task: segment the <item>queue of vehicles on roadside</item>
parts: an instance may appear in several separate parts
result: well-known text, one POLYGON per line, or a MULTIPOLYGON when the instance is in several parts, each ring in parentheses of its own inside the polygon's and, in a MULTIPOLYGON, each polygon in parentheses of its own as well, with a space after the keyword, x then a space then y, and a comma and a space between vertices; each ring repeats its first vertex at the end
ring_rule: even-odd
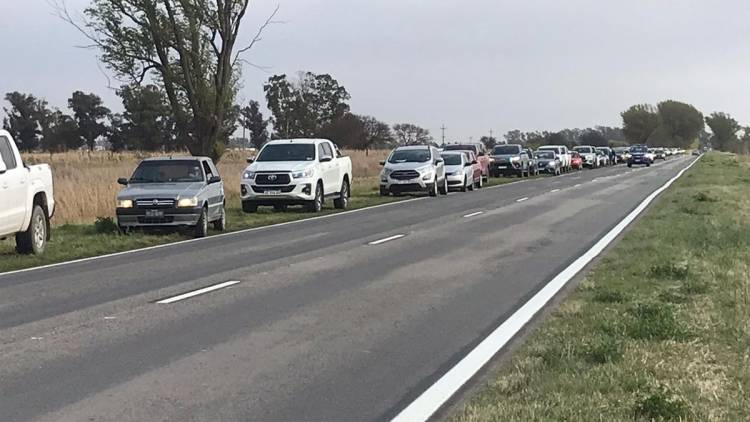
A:
MULTIPOLYGON (((383 196, 422 192, 434 197, 452 191, 471 191, 482 188, 492 177, 558 175, 576 170, 621 164, 649 166, 656 160, 686 152, 675 148, 650 148, 640 144, 622 148, 579 146, 569 149, 563 145, 545 145, 533 150, 517 144, 500 144, 489 150, 481 143, 456 143, 440 149, 427 145, 401 146, 392 150, 381 164, 383 168, 379 175, 379 193, 383 196)), ((140 162, 130 177, 117 179, 123 187, 116 196, 116 221, 121 232, 125 233, 138 228, 182 229, 197 237, 205 237, 210 226, 219 231, 226 230, 227 200, 223 181, 216 166, 208 156, 146 158, 140 162)), ((254 213, 263 205, 280 212, 291 206, 301 206, 311 212, 321 212, 325 201, 331 201, 336 209, 348 208, 353 179, 351 159, 342 154, 334 142, 326 139, 292 139, 269 141, 250 159, 240 178, 240 199, 243 212, 254 213)), ((42 254, 50 235, 50 221, 55 209, 51 168, 47 165, 29 166, 23 163, 17 146, 8 132, 0 130, 0 186, 3 199, 0 203, 0 239, 15 235, 18 252, 42 254)))

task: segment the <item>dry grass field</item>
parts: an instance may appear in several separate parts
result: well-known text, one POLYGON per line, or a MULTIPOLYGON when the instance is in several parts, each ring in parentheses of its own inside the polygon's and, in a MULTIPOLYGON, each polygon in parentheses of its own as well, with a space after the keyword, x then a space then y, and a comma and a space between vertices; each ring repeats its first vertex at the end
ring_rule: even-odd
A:
MULTIPOLYGON (((58 205, 53 221, 54 225, 91 223, 98 217, 114 216, 114 206, 115 196, 121 187, 116 182, 119 177, 129 177, 141 158, 165 154, 129 152, 124 153, 75 151, 58 154, 28 154, 23 157, 30 164, 47 163, 52 166, 54 181, 55 197, 58 205)), ((379 162, 387 155, 388 151, 382 150, 372 150, 367 154, 363 151, 347 151, 346 154, 351 157, 353 164, 354 184, 353 189, 373 189, 380 167, 379 162)), ((218 166, 225 183, 225 188, 230 199, 239 196, 239 176, 246 165, 246 152, 230 151, 224 155, 218 166)), ((176 153, 173 155, 186 155, 183 153, 176 153)))

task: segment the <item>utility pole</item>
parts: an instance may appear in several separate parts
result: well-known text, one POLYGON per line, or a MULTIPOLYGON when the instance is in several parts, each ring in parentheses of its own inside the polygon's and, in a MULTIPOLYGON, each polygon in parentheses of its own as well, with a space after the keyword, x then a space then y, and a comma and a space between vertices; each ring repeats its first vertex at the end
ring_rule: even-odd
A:
POLYGON ((440 127, 440 128, 442 132, 442 145, 445 145, 445 130, 447 129, 444 124, 440 127))
POLYGON ((492 141, 493 137, 493 131, 491 128, 489 131, 490 138, 490 142, 492 141))

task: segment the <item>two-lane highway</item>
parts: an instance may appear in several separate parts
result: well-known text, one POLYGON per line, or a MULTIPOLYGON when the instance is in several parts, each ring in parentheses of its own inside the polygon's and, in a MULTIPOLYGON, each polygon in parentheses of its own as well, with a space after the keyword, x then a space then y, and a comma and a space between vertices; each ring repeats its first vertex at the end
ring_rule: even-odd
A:
POLYGON ((53 421, 381 420, 393 417, 551 279, 654 191, 691 162, 689 158, 676 158, 647 169, 610 168, 530 180, 473 192, 411 201, 70 264, 0 275, 0 421, 46 420, 53 421))

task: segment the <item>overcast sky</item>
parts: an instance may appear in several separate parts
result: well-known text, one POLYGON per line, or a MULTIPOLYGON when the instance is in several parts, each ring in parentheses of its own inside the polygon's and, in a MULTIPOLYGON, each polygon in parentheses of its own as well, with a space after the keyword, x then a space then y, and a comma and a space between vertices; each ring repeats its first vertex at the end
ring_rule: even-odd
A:
MULTIPOLYGON (((372 115, 389 123, 410 122, 426 127, 439 140, 441 124, 446 124, 448 140, 485 136, 491 128, 497 135, 512 129, 543 130, 620 124, 619 113, 632 104, 672 99, 690 102, 706 114, 716 110, 729 112, 743 124, 750 124, 750 4, 745 0, 516 0, 254 0, 244 25, 246 39, 278 3, 281 9, 277 18, 286 22, 267 29, 262 42, 245 57, 254 63, 270 68, 265 72, 246 66, 239 100, 263 99, 262 84, 271 74, 306 70, 331 74, 350 91, 352 112, 372 115)), ((86 43, 77 31, 54 16, 46 0, 0 0, 0 93, 17 90, 46 98, 53 106, 63 106, 73 90, 99 93, 111 109, 119 110, 122 106, 97 65, 96 52, 74 47, 86 43)), ((82 10, 88 0, 67 0, 70 9, 82 10)))

